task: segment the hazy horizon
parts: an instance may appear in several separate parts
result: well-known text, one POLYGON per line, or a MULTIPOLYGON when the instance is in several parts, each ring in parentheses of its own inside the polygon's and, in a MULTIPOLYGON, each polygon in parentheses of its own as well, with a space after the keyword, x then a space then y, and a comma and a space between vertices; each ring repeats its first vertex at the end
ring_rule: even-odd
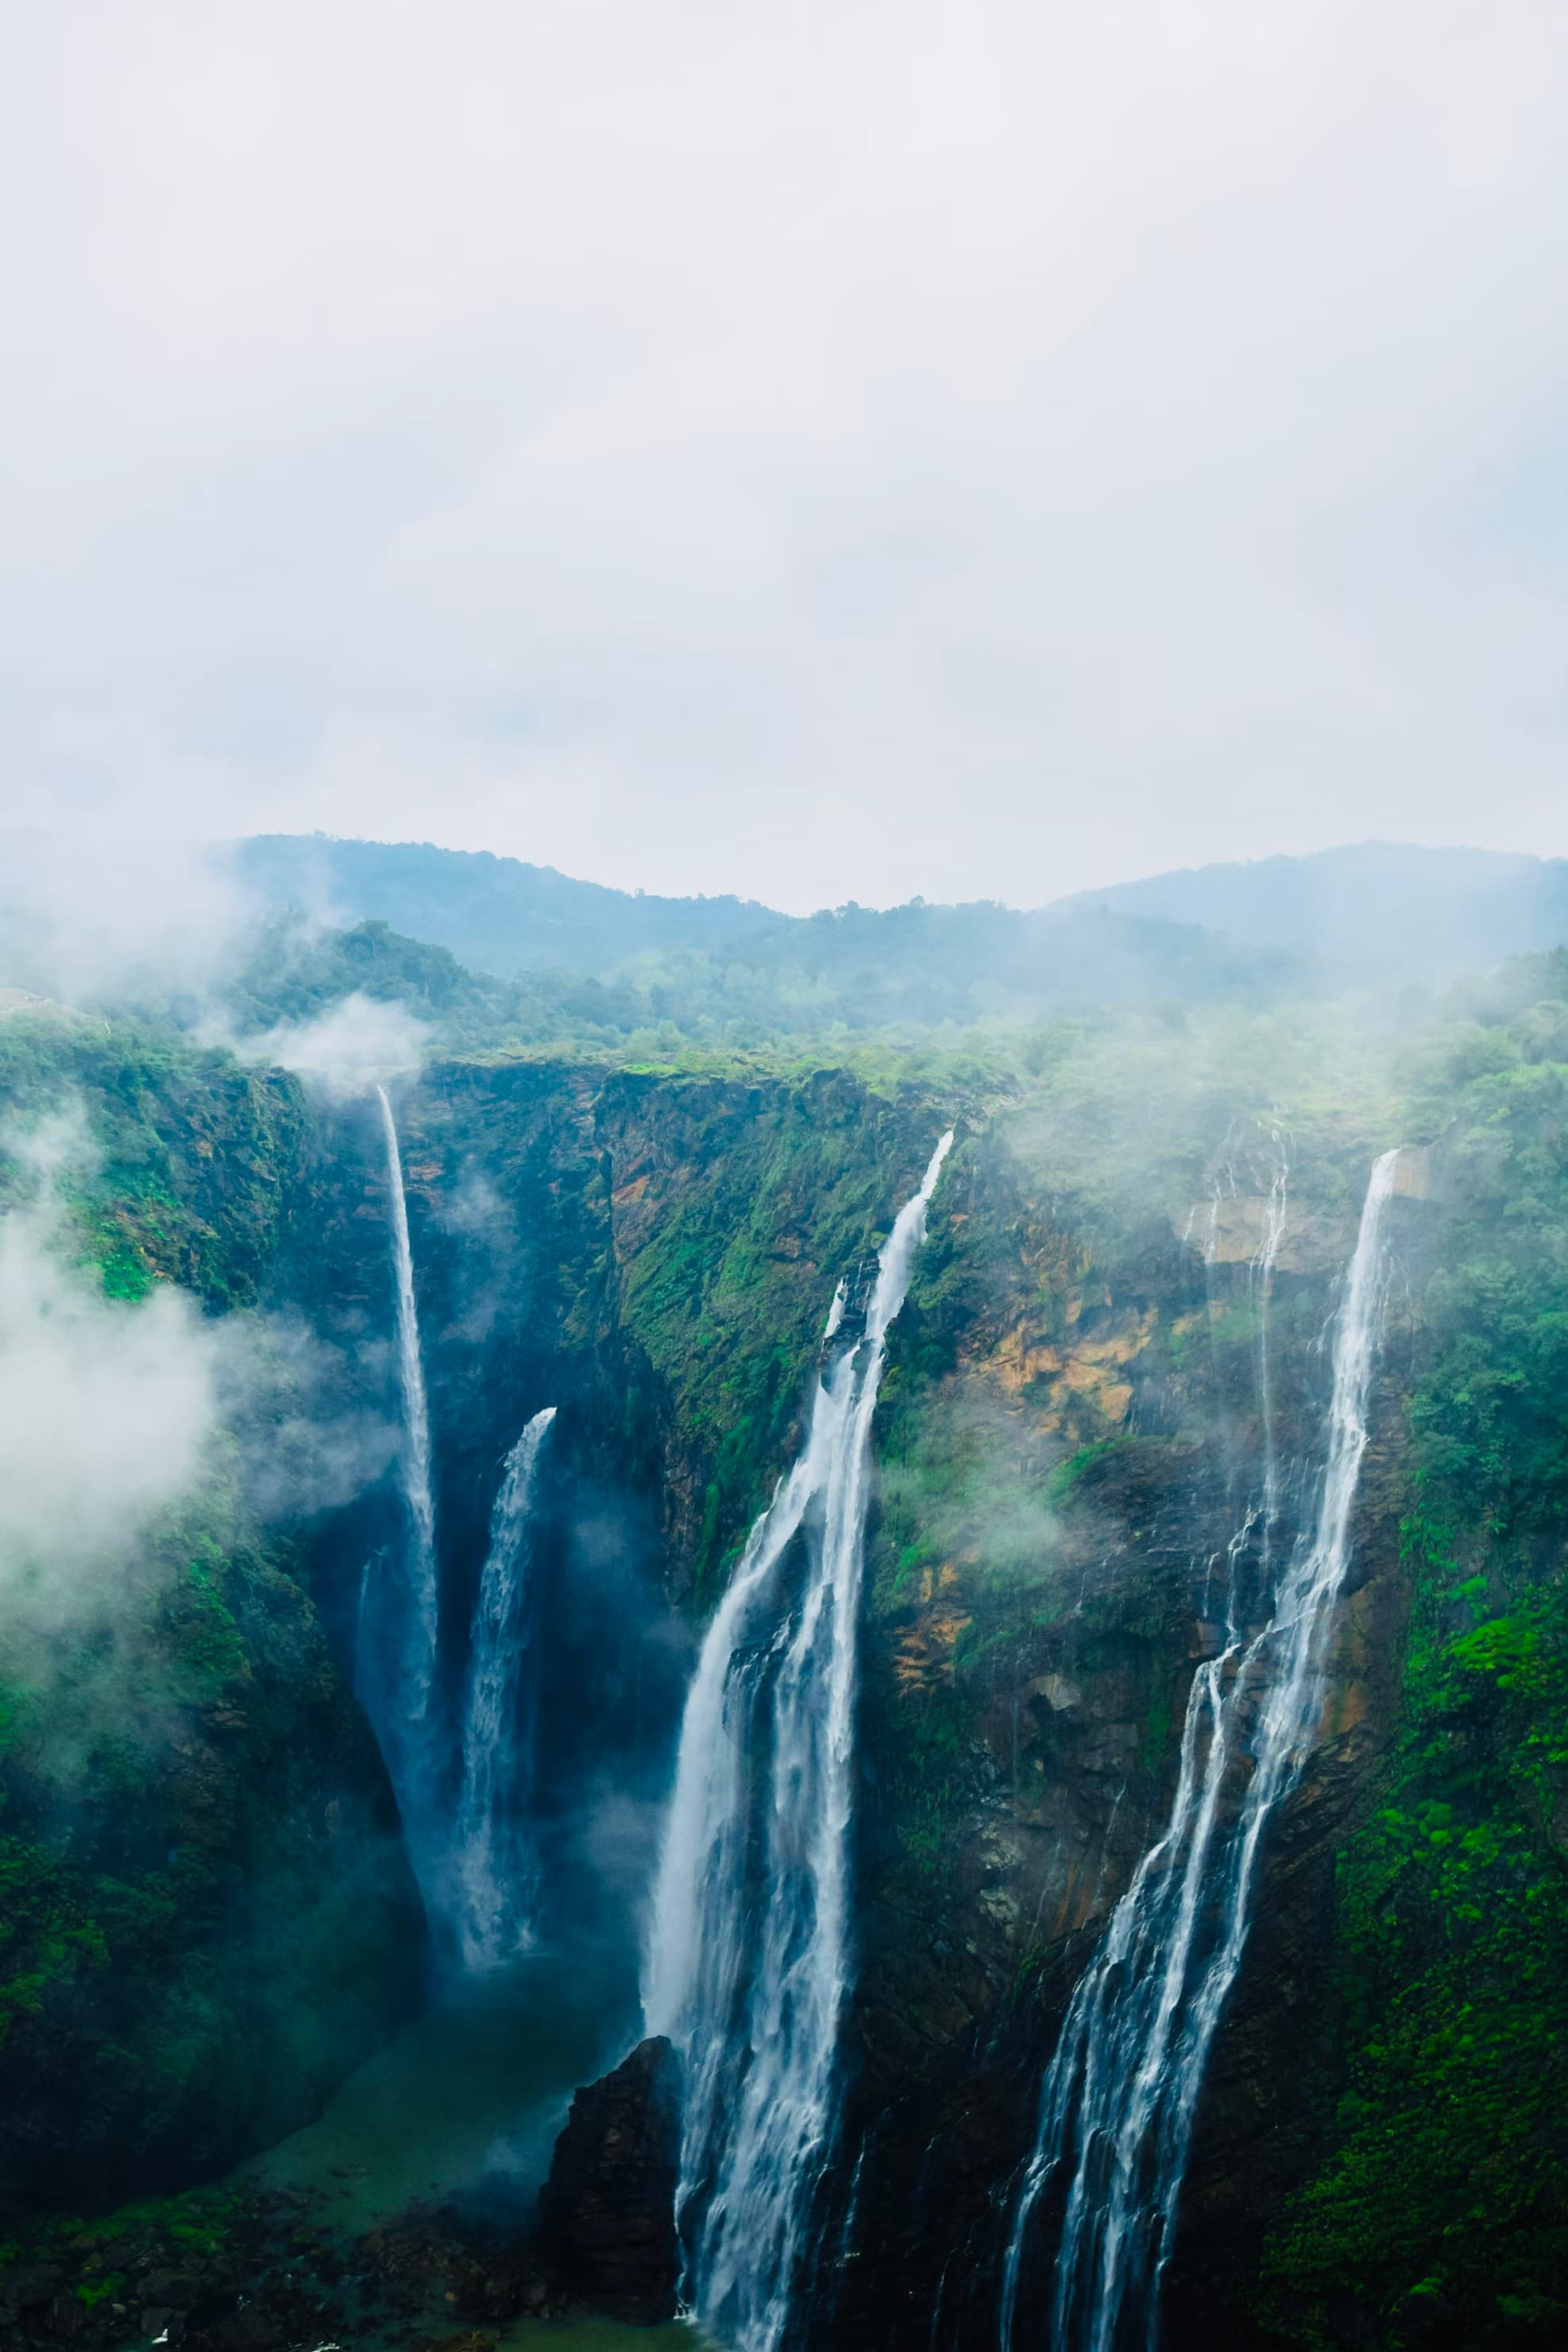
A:
POLYGON ((1372 837, 1568 852, 1560 467, 1568 349, 1550 224, 1568 216, 1568 19, 1532 0, 1492 22, 1459 9, 1201 2, 1194 9, 855 5, 736 19, 687 0, 653 16, 616 0, 567 14, 467 0, 444 12, 168 4, 147 11, 22 9, 5 93, 10 274, 22 364, 8 380, 3 772, 13 821, 173 837, 309 830, 491 849, 627 888, 736 894, 785 908, 992 897, 1027 906, 1140 874, 1372 837))
POLYGON ((988 903, 1020 911, 1037 911, 1057 904, 1200 872, 1239 871, 1274 863, 1326 858, 1364 851, 1415 851, 1438 857, 1471 857, 1540 864, 1554 863, 1552 852, 1460 841, 1435 842, 1368 836, 1332 841, 1305 852, 1265 848, 1246 858, 1192 861, 1156 869, 1132 856, 1098 880, 1044 900, 1023 898, 1003 888, 972 894, 967 900, 932 888, 912 890, 904 897, 788 900, 742 889, 708 889, 673 878, 665 887, 610 879, 601 871, 564 868, 523 848, 501 849, 488 842, 460 843, 412 834, 398 835, 315 827, 291 833, 270 827, 218 836, 121 833, 98 824, 71 830, 44 826, 0 826, 0 848, 27 841, 70 857, 79 841, 88 872, 132 871, 150 881, 171 854, 183 861, 164 880, 163 898, 176 903, 183 892, 201 894, 203 868, 260 837, 394 848, 427 848, 460 856, 488 856, 560 874, 563 879, 632 895, 673 898, 731 898, 795 918, 855 903, 870 911, 889 910, 919 900, 931 905, 988 903))

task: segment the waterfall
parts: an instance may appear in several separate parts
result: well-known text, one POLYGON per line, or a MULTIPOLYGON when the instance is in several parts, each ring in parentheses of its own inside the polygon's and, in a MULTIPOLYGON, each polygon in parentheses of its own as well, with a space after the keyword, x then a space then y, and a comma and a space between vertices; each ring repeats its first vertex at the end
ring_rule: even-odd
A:
POLYGON ((387 1092, 376 1086, 383 1124, 392 1219, 397 1365, 404 1422, 399 1467, 409 1530, 399 1592, 388 1594, 384 1585, 367 1628, 362 1594, 361 1654, 356 1663, 356 1680, 386 1757, 415 1855, 421 1854, 428 1794, 426 1788, 430 1709, 436 1674, 438 1610, 430 1429, 421 1356, 405 1196, 396 1128, 387 1092))
MULTIPOLYGON (((644 1992, 648 2032, 668 2034, 684 2057, 685 2095, 678 2207, 687 2254, 687 2301, 738 2352, 777 2352, 805 2259, 814 2200, 835 2140, 837 2044, 849 1974, 848 1889, 858 1616, 869 1484, 869 1437, 889 1328, 901 1307, 924 1233, 927 1207, 953 1137, 940 1139, 918 1192, 900 1212, 884 1246, 860 1337, 837 1355, 817 1388, 804 1450, 755 1526, 706 1639, 683 1718, 675 1788, 660 1860, 644 1992)), ((841 1284, 828 1318, 825 1347, 837 1338, 846 1306, 841 1284)))
MULTIPOLYGON (((1248 1639, 1236 1606, 1235 1564, 1257 1515, 1255 1506, 1231 1549, 1232 1590, 1224 1649, 1194 1675, 1184 1727, 1175 1795, 1165 1832, 1143 1857, 1070 2001, 1042 2090, 1038 2135, 1018 2190, 1002 2276, 1001 2352, 1015 2352, 1047 2335, 1055 2352, 1111 2352, 1154 2340, 1160 2283, 1170 2256, 1199 2091, 1221 2012, 1243 1958, 1260 1842, 1271 1813, 1299 1780, 1323 1702, 1327 1639, 1350 1559, 1350 1523, 1367 1434, 1365 1416, 1384 1292, 1384 1216, 1399 1154, 1389 1151, 1373 1168, 1335 1332, 1325 1449, 1315 1513, 1287 1561, 1267 1624, 1248 1639), (1059 2245, 1044 2309, 1023 2325, 1020 2287, 1037 2210, 1047 2189, 1065 2189, 1059 2245), (1222 1819, 1222 1792, 1250 1757, 1251 1773, 1228 1821, 1222 1819)), ((1277 1494, 1265 1322, 1259 1343, 1266 1444, 1264 1520, 1272 1518, 1277 1494)), ((1283 1223, 1283 1181, 1270 1197, 1260 1313, 1267 1315, 1267 1277, 1283 1223)))
POLYGON ((474 1612, 462 1743, 462 1780, 448 1869, 450 1916, 464 1963, 470 1971, 495 1968, 527 1949, 534 1938, 530 1915, 536 1875, 521 1816, 531 1762, 531 1725, 521 1685, 530 1650, 530 1516, 539 1454, 557 1410, 551 1406, 531 1416, 507 1458, 490 1523, 489 1542, 474 1612))

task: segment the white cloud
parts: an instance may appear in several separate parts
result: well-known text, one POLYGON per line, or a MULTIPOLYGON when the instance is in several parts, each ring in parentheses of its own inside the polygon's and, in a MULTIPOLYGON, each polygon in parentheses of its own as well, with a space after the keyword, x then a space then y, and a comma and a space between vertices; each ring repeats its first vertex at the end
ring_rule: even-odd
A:
POLYGON ((18 979, 36 991, 68 1002, 135 993, 145 985, 161 996, 173 989, 202 995, 236 970, 250 944, 261 912, 234 877, 226 859, 197 845, 148 835, 112 836, 95 830, 85 834, 0 833, 0 984, 18 979))
POLYGON ((79 1148, 79 1136, 58 1127, 45 1131, 47 1151, 35 1151, 42 1185, 37 1202, 0 1217, 0 1593, 26 1587, 47 1616, 89 1591, 89 1572, 124 1565, 149 1524, 198 1478, 216 1424, 219 1339, 185 1294, 164 1285, 136 1304, 106 1299, 93 1275, 69 1263, 51 1183, 52 1170, 79 1148))
POLYGON ((1382 833, 1564 851, 1561 467, 1568 337, 1553 240, 1568 207, 1568 21, 1556 6, 1157 0, 851 0, 781 9, 366 0, 48 8, 34 0, 12 65, 5 153, 29 339, 2 465, 13 469, 0 597, 14 797, 36 823, 91 812, 156 832, 316 826, 495 847, 629 885, 740 889, 785 904, 987 892, 1026 900, 1155 866, 1382 833))
POLYGON ((429 1028, 400 1004, 369 998, 356 991, 310 1023, 279 1024, 266 1033, 237 1041, 234 1048, 243 1058, 295 1071, 342 1099, 362 1094, 397 1073, 417 1066, 429 1028))
MULTIPOLYGON (((79 1263, 79 1238, 63 1204, 95 1154, 79 1105, 3 1138, 6 1157, 23 1170, 25 1196, 0 1215, 0 1601, 9 1623, 48 1627, 85 1612, 119 1621, 141 1541, 165 1511, 217 1473, 237 1475, 243 1498, 266 1520, 299 1518, 343 1506, 381 1476, 396 1450, 396 1431, 359 1396, 354 1368, 335 1358, 294 1313, 205 1318, 188 1291, 161 1281, 137 1302, 106 1297, 95 1267, 79 1263)), ((382 1377, 374 1343, 359 1370, 382 1377)))

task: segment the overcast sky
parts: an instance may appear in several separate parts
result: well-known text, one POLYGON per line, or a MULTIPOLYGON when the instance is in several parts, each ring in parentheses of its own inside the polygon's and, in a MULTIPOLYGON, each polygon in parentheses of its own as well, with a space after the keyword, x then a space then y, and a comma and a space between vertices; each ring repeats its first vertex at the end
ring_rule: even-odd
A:
POLYGON ((493 848, 628 887, 739 891, 786 906, 984 895, 1026 903, 1165 866, 1376 836, 1568 852, 1568 10, 1557 0, 11 0, 0 123, 7 326, 0 583, 0 772, 13 819, 211 834, 309 828, 493 848))

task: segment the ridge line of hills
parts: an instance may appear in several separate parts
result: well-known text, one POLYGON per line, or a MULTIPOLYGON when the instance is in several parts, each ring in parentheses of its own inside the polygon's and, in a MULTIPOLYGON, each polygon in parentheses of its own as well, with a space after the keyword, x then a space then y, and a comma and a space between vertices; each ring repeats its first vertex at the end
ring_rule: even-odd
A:
MULTIPOLYGON (((621 891, 484 852, 274 835, 195 850, 195 870, 160 877, 176 919, 169 933, 143 930, 133 884, 67 841, 36 836, 0 841, 0 992, 138 1013, 187 1030, 256 1035, 360 995, 403 1005, 448 1041, 468 1045, 584 1044, 614 1050, 746 1049, 809 1039, 931 1041, 957 1031, 1022 1030, 1102 1007, 1279 1009, 1405 983, 1470 986, 1514 958, 1552 961, 1555 994, 1568 968, 1568 861, 1381 844, 1161 875, 1023 910, 991 902, 838 908, 799 918, 733 897, 681 899, 621 891), (186 886, 221 937, 183 966, 176 952, 186 886), (125 938, 106 936, 122 901, 132 915, 125 938)), ((1507 997, 1536 983, 1521 968, 1498 981, 1507 997)))
MULTIPOLYGON (((1426 974, 1490 964, 1513 952, 1549 950, 1568 940, 1568 860, 1489 851, 1368 842, 1310 854, 1186 868, 1074 894, 1025 910, 985 899, 949 905, 916 899, 885 910, 847 905, 797 917, 736 896, 678 898, 627 892, 495 854, 311 835, 259 835, 231 845, 234 870, 245 887, 270 907, 299 906, 346 926, 376 919, 406 935, 447 947, 468 966, 504 977, 542 968, 605 977, 641 956, 697 953, 762 967, 803 961, 808 968, 838 968, 871 954, 900 958, 929 941, 994 962, 998 942, 1008 940, 1007 963, 1062 937, 1054 928, 1103 914, 1213 934, 1233 950, 1265 950, 1357 976, 1403 969, 1426 974)), ((1184 961, 1205 952, 1188 940, 1184 961)))

